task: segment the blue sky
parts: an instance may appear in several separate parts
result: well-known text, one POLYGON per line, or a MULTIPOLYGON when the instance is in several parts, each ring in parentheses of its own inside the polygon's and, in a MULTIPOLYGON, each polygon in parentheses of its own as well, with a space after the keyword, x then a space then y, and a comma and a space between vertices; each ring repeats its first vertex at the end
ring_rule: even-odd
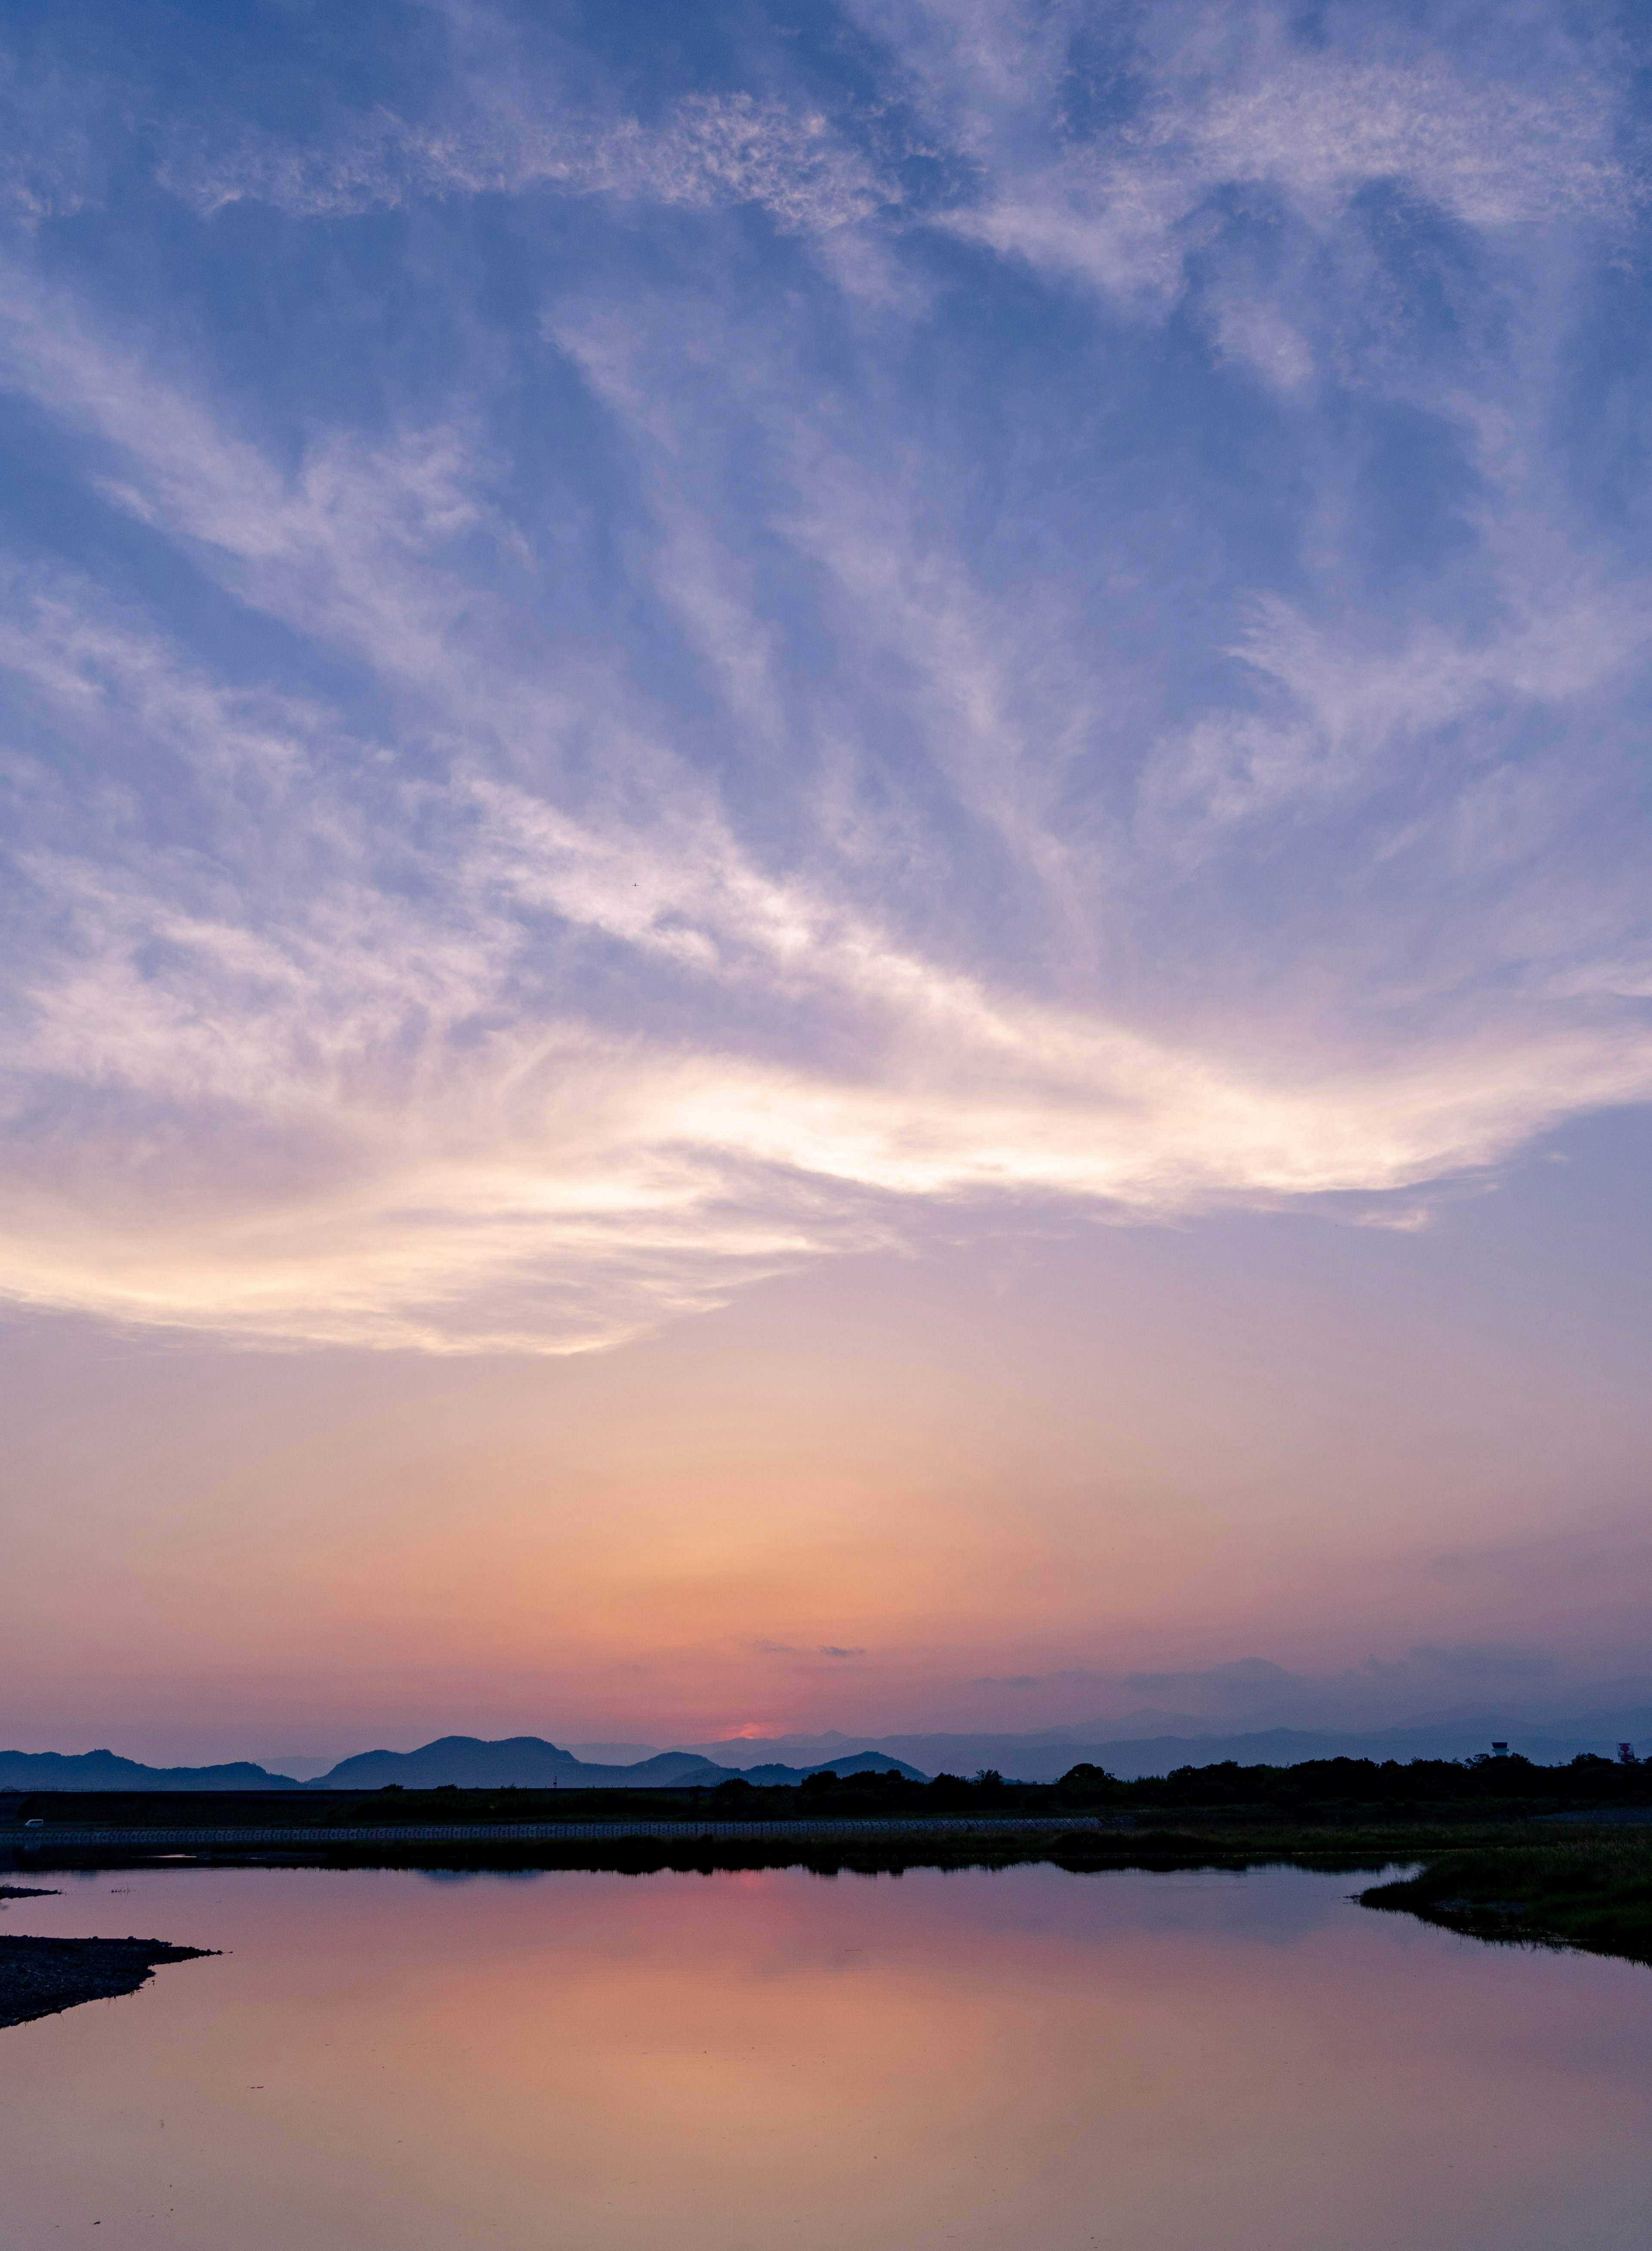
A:
MULTIPOLYGON (((1241 1215, 1422 1237, 1582 1150, 1631 1236, 1643 1225, 1636 1113, 1649 1096, 1647 47, 1637 14, 1605 6, 943 5, 90 5, 1 6, 4 331, 0 348, 0 774, 4 791, 3 1285, 31 1315, 211 1349, 530 1356, 618 1347, 833 1264, 1075 1240, 1104 1260, 1109 1229, 1214 1229, 1241 1215)), ((1635 1283, 1601 1251, 1605 1299, 1635 1283)))

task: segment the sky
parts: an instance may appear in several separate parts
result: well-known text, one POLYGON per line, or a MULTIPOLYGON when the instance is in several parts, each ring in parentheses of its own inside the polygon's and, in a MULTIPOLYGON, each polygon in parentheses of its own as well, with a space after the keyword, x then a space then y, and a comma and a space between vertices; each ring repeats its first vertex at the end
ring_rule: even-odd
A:
POLYGON ((707 0, 707 4, 0 0, 0 1383, 8 1561, 0 1733, 18 1746, 176 1758, 337 1755, 450 1731, 664 1742, 811 1728, 1033 1728, 1154 1711, 1371 1724, 1480 1701, 1554 1708, 1652 1675, 1647 1336, 1652 1079, 1649 36, 1639 10, 1549 0, 1285 7, 1251 0, 707 0))

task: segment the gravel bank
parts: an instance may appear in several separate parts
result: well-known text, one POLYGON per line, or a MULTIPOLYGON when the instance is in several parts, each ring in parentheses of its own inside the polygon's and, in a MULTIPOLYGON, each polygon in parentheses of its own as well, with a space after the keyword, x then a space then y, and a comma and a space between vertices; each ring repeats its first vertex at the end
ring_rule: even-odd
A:
POLYGON ((0 1936, 0 2028, 59 2012, 88 2000, 112 1998, 137 1991, 159 1964, 200 1957, 213 1950, 176 1946, 147 1939, 66 1939, 36 1936, 0 1936))

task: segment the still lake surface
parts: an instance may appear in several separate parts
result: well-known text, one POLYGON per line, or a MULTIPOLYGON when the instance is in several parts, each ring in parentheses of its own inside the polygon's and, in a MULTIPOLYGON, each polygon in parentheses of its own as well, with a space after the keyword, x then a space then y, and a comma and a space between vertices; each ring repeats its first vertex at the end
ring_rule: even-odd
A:
POLYGON ((44 1875, 63 1895, 8 1905, 0 1930, 153 1937, 227 1950, 221 1958, 163 1967, 139 1994, 0 2033, 0 2241, 7 2251, 162 2245, 193 2251, 468 2251, 473 2245, 579 2251, 1645 2251, 1652 2239, 1652 1971, 1613 1961, 1487 1947, 1351 1903, 1360 1878, 1296 1873, 1076 1875, 1039 1867, 823 1880, 801 1872, 442 1877, 420 1873, 197 1869, 44 1875))

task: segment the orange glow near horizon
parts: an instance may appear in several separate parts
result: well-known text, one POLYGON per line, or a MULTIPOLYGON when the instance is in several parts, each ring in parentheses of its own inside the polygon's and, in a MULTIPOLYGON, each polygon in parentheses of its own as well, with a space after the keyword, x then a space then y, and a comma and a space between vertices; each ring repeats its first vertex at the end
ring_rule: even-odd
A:
POLYGON ((1135 1229, 1105 1241, 1110 1271, 1059 1258, 1007 1298, 966 1269, 892 1261, 765 1287, 738 1306, 612 1355, 563 1363, 105 1350, 95 1379, 41 1343, 24 1375, 10 1567, 39 1591, 8 1629, 5 1680, 17 1749, 109 1747, 151 1759, 333 1755, 452 1733, 663 1743, 824 1730, 1029 1729, 1165 1703, 1126 1680, 1256 1656, 1315 1675, 1388 1666, 1418 1709, 1486 1690, 1415 1668, 1409 1650, 1514 1646, 1517 1666, 1635 1647, 1646 1575, 1625 1513, 1645 1420, 1626 1389, 1603 1396, 1612 1340, 1577 1328, 1570 1348, 1593 1376, 1565 1394, 1517 1375, 1552 1346, 1545 1324, 1511 1338, 1504 1310, 1460 1299, 1448 1361, 1414 1303, 1414 1240, 1354 1235, 1283 1236, 1260 1222, 1226 1270, 1188 1238, 1135 1229), (1364 1276, 1361 1317, 1329 1330, 1320 1316, 1325 1245, 1364 1276), (1598 1498, 1593 1518, 1556 1531, 1555 1496, 1573 1491, 1581 1464, 1598 1498))
POLYGON ((1482 9, 1224 0, 574 6, 514 0, 32 4, 0 45, 6 146, 0 536, 0 1725, 21 1749, 112 1749, 162 1763, 336 1756, 453 1734, 663 1746, 795 1735, 1462 1723, 1652 1715, 1652 619, 1644 528, 1652 520, 1644 79, 1606 4, 1482 9))

